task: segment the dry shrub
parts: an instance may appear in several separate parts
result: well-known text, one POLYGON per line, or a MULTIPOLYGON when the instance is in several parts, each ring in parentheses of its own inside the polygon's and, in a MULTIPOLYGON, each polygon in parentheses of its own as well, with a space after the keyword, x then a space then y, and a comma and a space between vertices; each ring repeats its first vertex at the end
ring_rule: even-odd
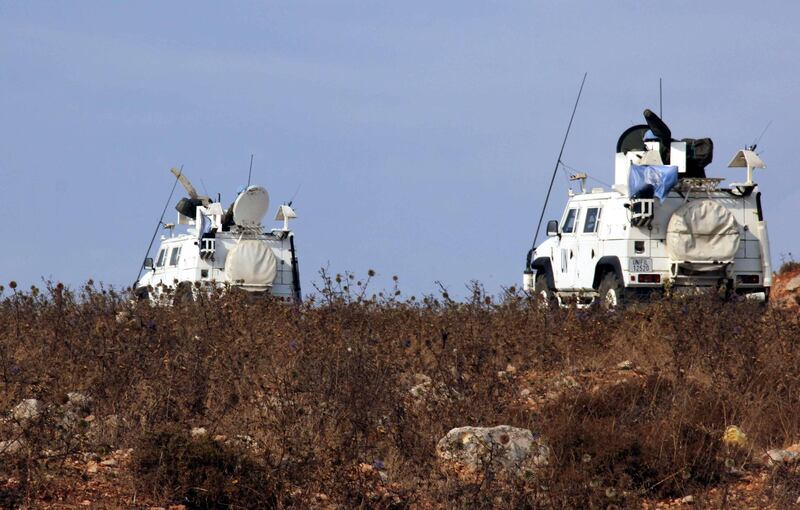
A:
POLYGON ((574 397, 562 398, 551 404, 543 413, 547 416, 545 434, 554 446, 557 467, 552 482, 563 495, 562 506, 583 506, 587 499, 595 504, 634 499, 641 495, 669 498, 685 494, 692 489, 719 481, 725 470, 725 463, 721 457, 720 424, 724 423, 723 410, 718 396, 707 388, 690 383, 679 385, 674 381, 654 375, 641 379, 626 380, 601 391, 583 391, 574 397))
POLYGON ((158 427, 152 432, 145 434, 138 442, 138 449, 134 451, 133 466, 139 487, 145 491, 157 491, 156 498, 166 501, 179 501, 192 509, 252 508, 276 508, 280 491, 278 482, 271 478, 265 467, 254 460, 244 448, 232 446, 208 437, 190 438, 185 428, 177 424, 167 424, 158 427))
POLYGON ((778 271, 778 275, 782 275, 797 272, 800 268, 800 262, 796 261, 791 253, 785 254, 780 254, 781 264, 778 271))
MULTIPOLYGON (((198 507, 246 506, 310 507, 333 503, 346 507, 399 508, 436 502, 456 507, 583 508, 612 504, 635 506, 640 497, 670 497, 727 480, 726 458, 745 468, 766 448, 784 446, 800 440, 800 372, 800 327, 795 314, 743 301, 724 302, 713 296, 658 300, 611 312, 595 309, 545 309, 513 288, 494 299, 475 284, 467 302, 455 302, 445 292, 416 299, 395 293, 372 296, 354 275, 324 276, 317 298, 295 308, 234 293, 215 292, 168 307, 155 307, 91 284, 75 292, 56 285, 37 291, 4 290, 0 305, 0 412, 6 418, 23 398, 41 399, 48 411, 35 426, 21 428, 7 420, 0 421, 0 441, 21 434, 27 447, 4 458, 0 476, 20 478, 23 498, 40 492, 55 469, 53 461, 81 452, 133 447, 139 489, 176 503, 189 501, 198 507), (533 477, 500 481, 489 474, 476 485, 449 479, 438 469, 434 445, 451 428, 467 425, 494 426, 502 423, 542 433, 554 449, 550 465, 533 477), (70 390, 86 394, 94 400, 91 427, 61 427, 60 404, 70 390), (745 452, 732 452, 721 444, 722 433, 732 423, 747 431, 750 443, 745 452), (242 444, 189 439, 188 431, 198 425, 242 444), (614 365, 628 358, 641 370, 636 377, 622 378, 614 365), (518 397, 525 387, 546 401, 541 407, 526 404, 518 397), (575 387, 557 386, 568 375, 575 387), (102 423, 114 425, 101 434, 95 428, 102 423)), ((795 490, 789 481, 774 484, 772 501, 788 497, 795 490)))

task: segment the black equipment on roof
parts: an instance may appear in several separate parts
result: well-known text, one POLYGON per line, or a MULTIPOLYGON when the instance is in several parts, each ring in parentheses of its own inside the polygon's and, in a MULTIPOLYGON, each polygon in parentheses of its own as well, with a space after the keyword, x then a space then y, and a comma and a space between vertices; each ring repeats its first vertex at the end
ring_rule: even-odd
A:
POLYGON ((626 153, 630 151, 645 151, 646 149, 644 142, 644 134, 650 129, 648 125, 642 124, 644 125, 635 125, 625 130, 619 138, 617 143, 616 152, 619 153, 626 153))
POLYGON ((193 219, 196 217, 196 210, 198 206, 202 205, 202 200, 198 198, 192 198, 184 197, 179 200, 175 207, 178 212, 184 216, 193 219))

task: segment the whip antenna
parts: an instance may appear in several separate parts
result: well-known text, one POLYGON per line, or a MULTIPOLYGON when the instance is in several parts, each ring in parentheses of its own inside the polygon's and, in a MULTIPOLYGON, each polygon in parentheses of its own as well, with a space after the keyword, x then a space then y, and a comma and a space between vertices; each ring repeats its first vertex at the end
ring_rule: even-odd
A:
POLYGON ((532 249, 535 249, 536 243, 539 233, 541 225, 546 209, 552 189, 553 184, 559 167, 562 163, 561 159, 571 128, 572 123, 575 115, 585 82, 588 73, 585 73, 582 81, 569 122, 552 176, 540 217, 537 226, 533 241, 532 249))
POLYGON ((248 174, 247 187, 249 188, 251 180, 251 176, 253 163, 253 159, 254 155, 252 154, 251 153, 250 164, 248 174))
POLYGON ((772 120, 770 120, 759 136, 754 141, 751 146, 751 150, 755 151, 756 148, 761 139, 767 131, 771 125, 772 124, 772 120))
POLYGON ((662 94, 662 80, 663 79, 659 78, 659 117, 663 119, 663 113, 662 94))
MULTIPOLYGON (((149 244, 145 255, 145 259, 148 257, 154 241, 159 229, 162 225, 164 216, 169 205, 171 201, 174 191, 182 173, 183 165, 181 165, 179 172, 175 174, 176 178, 170 193, 169 197, 166 202, 164 207, 160 218, 149 244)), ((143 265, 142 265, 139 270, 138 274, 134 282, 134 286, 141 276, 143 265)))

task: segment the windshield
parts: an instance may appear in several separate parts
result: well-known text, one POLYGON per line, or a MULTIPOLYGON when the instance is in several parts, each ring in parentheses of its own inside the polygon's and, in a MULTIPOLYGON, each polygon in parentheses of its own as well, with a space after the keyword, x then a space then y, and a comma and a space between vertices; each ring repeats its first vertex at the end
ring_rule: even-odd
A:
POLYGON ((562 233, 573 233, 575 229, 575 226, 578 209, 570 209, 564 222, 562 230, 562 233))

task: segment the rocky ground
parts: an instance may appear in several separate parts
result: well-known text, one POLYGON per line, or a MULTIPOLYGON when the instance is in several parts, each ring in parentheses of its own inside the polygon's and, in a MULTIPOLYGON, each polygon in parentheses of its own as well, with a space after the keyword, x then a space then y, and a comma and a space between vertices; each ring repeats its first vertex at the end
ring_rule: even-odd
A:
MULTIPOLYGON (((19 508, 64 509, 96 508, 100 509, 187 510, 186 506, 137 492, 131 465, 133 449, 120 449, 102 453, 88 451, 52 459, 52 469, 45 491, 30 495, 30 503, 19 508)), ((770 450, 756 450, 748 443, 747 432, 730 425, 722 440, 731 448, 747 452, 740 465, 732 466, 726 479, 713 487, 668 500, 646 499, 639 506, 644 509, 715 508, 744 509, 776 509, 800 507, 800 495, 795 501, 775 500, 776 483, 798 483, 800 479, 800 443, 770 450)), ((470 484, 479 484, 489 470, 500 480, 535 475, 537 469, 548 464, 551 452, 546 440, 536 431, 502 425, 488 428, 468 426, 453 429, 440 439, 436 447, 438 467, 443 474, 470 484)), ((549 373, 528 371, 520 374, 512 364, 496 375, 507 382, 512 405, 534 410, 584 389, 597 394, 610 387, 646 378, 649 373, 629 360, 623 360, 614 366, 599 370, 549 373)), ((87 436, 114 435, 108 425, 91 414, 91 399, 78 393, 69 393, 60 408, 46 410, 43 403, 31 399, 20 402, 14 409, 13 418, 22 426, 49 411, 68 427, 81 427, 87 436)), ((390 482, 384 462, 359 464, 359 475, 372 482, 373 497, 379 508, 400 508, 439 509, 448 507, 440 502, 420 500, 408 503, 399 484, 390 482)), ((433 399, 445 398, 427 376, 417 373, 409 390, 409 397, 422 403, 433 399)), ((322 492, 302 498, 302 507, 333 509, 344 508, 322 492)), ((11 478, 0 481, 0 494, 18 494, 20 479, 11 478)), ((26 446, 19 440, 0 442, 0 455, 26 446)), ((219 443, 247 442, 249 438, 233 437, 216 434, 211 439, 219 443)), ((193 439, 210 439, 205 428, 194 427, 188 433, 193 439)), ((0 502, 3 508, 17 507, 18 501, 10 499, 0 502)), ((613 500, 613 488, 608 488, 609 500, 613 500)), ((607 509, 619 508, 611 503, 607 509)), ((592 462, 587 455, 584 462, 592 462)), ((498 508, 505 506, 498 500, 498 508)))
POLYGON ((800 267, 788 267, 776 278, 769 309, 746 301, 723 302, 713 297, 633 305, 621 311, 542 308, 512 293, 499 303, 480 295, 471 303, 338 302, 296 310, 222 297, 206 306, 140 307, 95 292, 70 304, 56 288, 53 299, 19 294, 0 303, 0 508, 120 508, 177 510, 199 508, 604 508, 800 508, 800 423, 794 410, 800 401, 800 380, 795 369, 800 361, 800 267))

